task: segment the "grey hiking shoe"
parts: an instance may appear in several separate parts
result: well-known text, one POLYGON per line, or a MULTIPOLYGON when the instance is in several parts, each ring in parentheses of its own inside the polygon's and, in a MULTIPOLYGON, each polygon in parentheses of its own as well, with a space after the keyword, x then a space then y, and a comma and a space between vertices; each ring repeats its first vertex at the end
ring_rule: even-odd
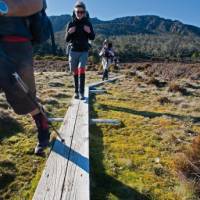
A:
POLYGON ((49 141, 47 141, 43 143, 42 144, 38 143, 35 148, 35 155, 39 156, 43 156, 45 154, 44 151, 49 145, 50 144, 49 141))
POLYGON ((44 148, 38 143, 35 148, 35 153, 34 151, 35 155, 39 156, 43 156, 44 154, 44 148))
POLYGON ((85 100, 85 98, 84 94, 80 94, 80 98, 81 100, 85 100))

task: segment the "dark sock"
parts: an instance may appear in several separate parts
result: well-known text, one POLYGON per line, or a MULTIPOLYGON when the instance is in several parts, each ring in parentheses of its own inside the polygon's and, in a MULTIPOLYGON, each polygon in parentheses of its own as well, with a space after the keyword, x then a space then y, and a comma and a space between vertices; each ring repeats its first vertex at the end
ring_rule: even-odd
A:
POLYGON ((45 116, 41 113, 38 114, 34 116, 33 117, 33 118, 35 121, 38 131, 38 139, 40 144, 43 144, 49 141, 50 135, 49 131, 49 127, 48 122, 45 116))

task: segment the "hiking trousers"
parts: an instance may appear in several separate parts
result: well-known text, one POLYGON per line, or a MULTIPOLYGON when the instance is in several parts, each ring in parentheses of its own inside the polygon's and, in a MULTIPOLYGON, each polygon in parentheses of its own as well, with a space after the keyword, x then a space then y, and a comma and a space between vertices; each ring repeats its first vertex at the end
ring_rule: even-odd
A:
POLYGON ((34 75, 33 66, 33 57, 32 46, 31 42, 6 42, 0 41, 0 55, 2 51, 3 52, 1 56, 0 69, 1 74, 0 77, 1 81, 0 82, 0 89, 5 93, 6 97, 7 100, 16 113, 20 115, 28 114, 37 108, 36 106, 29 98, 20 88, 16 86, 16 83, 12 82, 11 81, 12 73, 17 72, 21 78, 25 83, 28 87, 30 92, 32 95, 32 97, 36 99, 36 91, 34 75), (4 76, 3 77, 4 72, 8 69, 12 69, 13 70, 9 72, 4 76), (12 60, 11 61, 5 58, 4 59, 4 54, 8 57, 6 58, 11 58, 12 60), (10 63, 13 59, 14 63, 10 63))

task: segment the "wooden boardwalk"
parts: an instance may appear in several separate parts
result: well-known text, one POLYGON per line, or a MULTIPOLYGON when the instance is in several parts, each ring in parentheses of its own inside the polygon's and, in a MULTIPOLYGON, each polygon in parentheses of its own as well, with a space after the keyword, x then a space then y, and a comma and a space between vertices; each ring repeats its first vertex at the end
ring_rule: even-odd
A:
POLYGON ((64 122, 60 129, 61 136, 65 139, 65 144, 58 140, 56 140, 53 146, 49 157, 47 161, 42 175, 37 188, 34 195, 33 200, 90 200, 90 185, 89 174, 90 170, 89 161, 89 98, 89 93, 90 88, 94 88, 96 86, 100 86, 106 82, 110 82, 114 81, 120 77, 117 77, 107 81, 95 83, 87 86, 85 94, 87 100, 83 101, 73 99, 71 104, 68 109, 67 113, 64 119, 64 122))

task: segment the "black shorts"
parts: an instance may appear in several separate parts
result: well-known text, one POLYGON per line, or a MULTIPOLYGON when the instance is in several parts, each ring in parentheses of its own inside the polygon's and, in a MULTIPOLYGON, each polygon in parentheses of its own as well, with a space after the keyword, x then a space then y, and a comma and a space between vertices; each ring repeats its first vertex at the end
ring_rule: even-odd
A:
MULTIPOLYGON (((36 98, 36 91, 34 75, 33 66, 33 57, 32 46, 31 42, 21 42, 17 43, 11 42, 1 42, 1 47, 6 54, 15 61, 16 65, 15 67, 16 71, 28 87, 33 97, 36 98)), ((27 114, 31 112, 36 109, 36 105, 29 99, 27 95, 18 88, 8 86, 9 87, 6 87, 6 83, 3 87, 0 83, 0 88, 5 92, 7 100, 16 113, 22 115, 27 114)), ((5 66, 1 66, 4 64, 0 63, 0 68, 7 67, 5 66)))

